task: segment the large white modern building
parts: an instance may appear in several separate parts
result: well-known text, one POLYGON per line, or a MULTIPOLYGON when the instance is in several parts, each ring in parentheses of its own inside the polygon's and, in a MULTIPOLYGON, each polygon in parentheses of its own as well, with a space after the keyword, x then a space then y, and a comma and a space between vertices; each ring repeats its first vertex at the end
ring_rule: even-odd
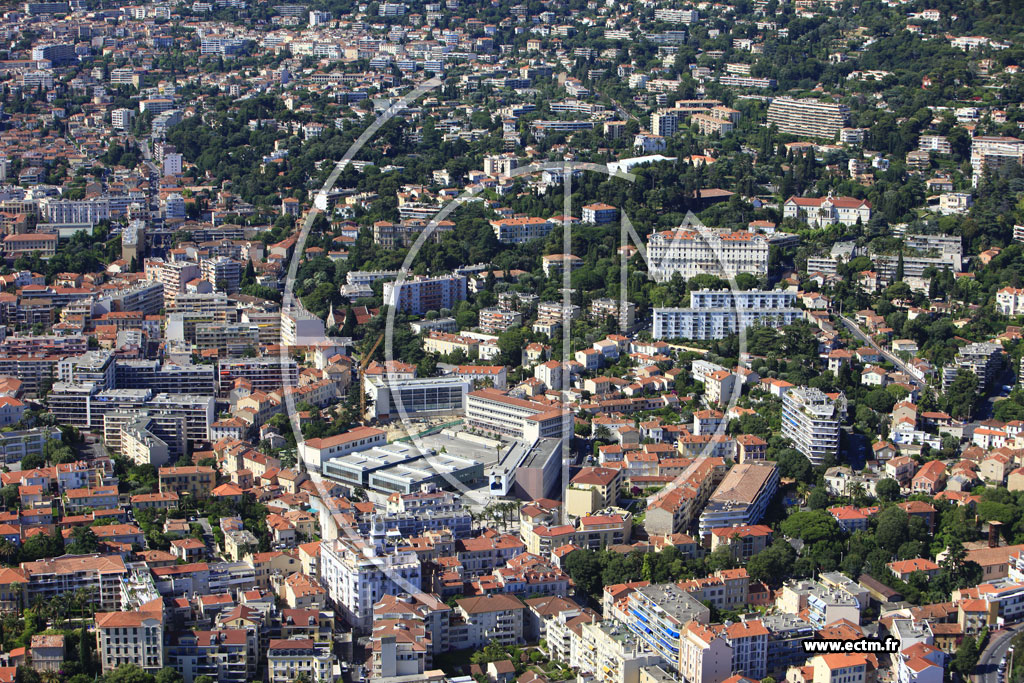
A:
POLYGON ((676 273, 687 279, 702 274, 734 276, 740 273, 747 273, 758 276, 767 274, 769 249, 767 237, 759 233, 711 229, 701 232, 683 227, 676 230, 663 231, 650 235, 647 246, 651 276, 657 281, 666 281, 676 273))
POLYGON ((386 595, 399 595, 419 592, 421 577, 421 566, 416 554, 411 551, 401 551, 384 554, 382 549, 360 542, 337 539, 321 543, 320 571, 322 583, 330 598, 342 613, 348 623, 358 629, 368 629, 373 620, 373 605, 386 595))
POLYGON ((562 408, 511 396, 497 389, 485 388, 469 394, 467 399, 466 420, 469 427, 491 433, 533 442, 540 438, 562 438, 564 434, 571 434, 573 417, 571 412, 562 408))
POLYGON ((409 279, 399 284, 395 282, 385 282, 383 290, 383 300, 386 304, 394 306, 400 312, 421 315, 431 310, 437 311, 443 308, 453 308, 457 302, 467 299, 467 278, 463 275, 446 275, 438 277, 418 277, 409 279))
POLYGON ((791 324, 802 316, 802 311, 794 307, 795 297, 794 292, 754 290, 738 292, 729 290, 702 290, 691 292, 691 308, 655 308, 653 316, 653 335, 655 339, 721 339, 753 325, 765 325, 775 327, 791 324))
POLYGON ((848 124, 849 109, 846 105, 809 98, 799 99, 781 97, 773 100, 768 109, 767 121, 769 126, 775 125, 780 132, 803 137, 811 137, 835 139, 841 129, 848 124))
POLYGON ((986 169, 994 169, 1006 164, 1024 164, 1024 141, 1010 137, 986 136, 979 136, 972 139, 972 153, 971 157, 972 171, 972 181, 975 186, 986 169))
POLYGON ((783 436, 791 440, 795 448, 805 455, 814 466, 819 465, 828 454, 835 454, 839 451, 840 435, 840 424, 846 409, 846 399, 842 393, 829 395, 816 388, 804 387, 794 387, 787 392, 783 398, 782 427, 783 436))
POLYGON ((469 380, 453 375, 429 378, 391 379, 385 375, 368 378, 364 384, 369 400, 373 404, 366 409, 372 418, 379 419, 394 415, 402 417, 453 414, 460 414, 465 411, 467 394, 470 386, 469 380))

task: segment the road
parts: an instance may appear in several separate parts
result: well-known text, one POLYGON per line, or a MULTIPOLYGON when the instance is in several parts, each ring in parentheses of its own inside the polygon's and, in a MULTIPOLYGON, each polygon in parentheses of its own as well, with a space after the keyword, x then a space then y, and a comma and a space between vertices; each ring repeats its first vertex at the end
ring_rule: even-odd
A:
POLYGON ((980 655, 972 677, 974 683, 999 683, 998 664, 1006 655, 1013 638, 1017 633, 1016 628, 1012 626, 999 631, 993 632, 985 649, 980 655))
POLYGON ((614 99, 611 99, 611 103, 612 102, 616 111, 616 113, 620 120, 625 120, 629 119, 640 120, 637 116, 631 114, 624 108, 620 102, 614 99))
POLYGON ((160 176, 160 169, 152 162, 152 158, 149 143, 144 140, 137 140, 137 143, 141 152, 145 165, 149 168, 151 173, 155 176, 160 176))
POLYGON ((858 338, 879 353, 910 378, 911 383, 920 388, 924 388, 924 383, 919 380, 911 371, 909 367, 900 359, 890 352, 880 347, 865 333, 864 333, 854 321, 844 316, 839 316, 846 327, 858 338))

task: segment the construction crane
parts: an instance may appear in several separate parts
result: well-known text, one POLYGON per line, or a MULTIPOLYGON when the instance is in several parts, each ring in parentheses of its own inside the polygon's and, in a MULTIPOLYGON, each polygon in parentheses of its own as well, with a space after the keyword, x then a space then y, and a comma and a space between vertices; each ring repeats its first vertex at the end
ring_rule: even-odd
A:
POLYGON ((363 374, 371 360, 375 351, 384 338, 385 334, 381 333, 369 351, 365 356, 359 367, 358 378, 357 378, 361 385, 359 389, 360 393, 360 420, 362 424, 366 424, 366 396, 364 387, 362 386, 363 380, 363 374))

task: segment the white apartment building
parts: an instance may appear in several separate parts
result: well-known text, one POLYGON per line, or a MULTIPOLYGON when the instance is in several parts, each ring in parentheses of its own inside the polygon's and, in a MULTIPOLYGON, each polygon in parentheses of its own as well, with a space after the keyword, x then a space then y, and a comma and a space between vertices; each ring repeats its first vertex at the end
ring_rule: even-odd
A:
POLYGON ((680 631, 679 671, 684 681, 692 683, 709 683, 713 681, 725 681, 732 673, 732 649, 725 636, 708 627, 693 620, 680 631))
POLYGON ((524 621, 526 606, 519 598, 513 595, 489 593, 485 595, 457 600, 455 614, 462 617, 465 625, 453 626, 450 632, 452 649, 478 649, 495 640, 504 645, 524 644, 524 621))
POLYGON ((201 277, 201 270, 198 263, 187 261, 170 262, 159 259, 145 259, 145 269, 146 280, 158 282, 163 286, 163 291, 165 308, 171 309, 174 305, 177 295, 184 291, 187 282, 201 277))
POLYGON ((791 440, 795 448, 805 455, 815 466, 819 465, 827 454, 836 454, 839 449, 841 421, 846 409, 846 399, 842 393, 831 396, 816 388, 804 387, 794 387, 783 397, 782 430, 783 436, 791 440))
POLYGON ((164 667, 163 631, 162 605, 154 611, 120 612, 99 613, 95 614, 97 647, 103 673, 108 673, 123 665, 132 664, 154 674, 164 667))
POLYGON ((758 276, 767 274, 769 248, 767 236, 747 231, 709 230, 705 233, 707 237, 696 231, 684 227, 679 229, 654 233, 649 238, 647 246, 651 276, 657 281, 666 281, 676 273, 687 279, 703 274, 734 276, 740 273, 747 273, 758 276))
POLYGON ((786 97, 773 99, 768 109, 767 121, 769 126, 775 125, 780 132, 803 137, 813 137, 834 139, 842 128, 847 125, 849 117, 849 108, 843 104, 827 102, 811 98, 797 99, 786 97))
POLYGON ((1024 141, 1010 137, 988 136, 973 137, 971 158, 972 170, 972 182, 975 186, 986 169, 993 169, 1006 164, 1024 164, 1024 141))
POLYGON ((431 310, 437 311, 443 308, 453 308, 455 304, 466 299, 468 279, 463 275, 447 275, 438 277, 416 277, 406 280, 400 284, 396 282, 385 282, 383 290, 383 302, 395 307, 398 311, 415 315, 422 315, 431 310))
POLYGON ((322 342, 326 334, 323 320, 303 309, 295 309, 281 312, 281 345, 290 346, 314 344, 322 342))
POLYGON ((656 112, 651 114, 650 123, 651 132, 656 136, 669 137, 678 131, 679 113, 668 111, 666 112, 656 112))
POLYGON ((341 678, 341 672, 336 656, 332 653, 330 643, 318 643, 311 639, 272 639, 269 643, 267 654, 268 683, 291 683, 301 676, 318 683, 333 683, 341 678))
POLYGON ((490 224, 498 240, 504 243, 518 244, 523 243, 546 236, 554 228, 553 223, 545 219, 534 217, 521 217, 519 218, 507 218, 491 221, 490 224))
POLYGON ((410 551, 382 554, 379 549, 360 542, 352 542, 346 539, 335 539, 321 543, 320 575, 322 584, 333 602, 354 629, 366 630, 370 627, 373 617, 373 606, 385 595, 398 595, 418 592, 421 579, 421 566, 416 553, 410 551))
POLYGON ((729 290, 702 290, 691 292, 691 308, 655 308, 653 316, 653 338, 658 339, 721 339, 753 325, 766 325, 774 327, 788 325, 801 318, 803 312, 794 306, 796 296, 793 292, 756 290, 733 292, 729 290))
POLYGON ((655 19, 659 21, 664 21, 670 23, 679 23, 688 24, 696 22, 700 16, 698 10, 685 9, 659 8, 655 10, 655 19))
POLYGON ((580 672, 581 678, 601 683, 639 683, 641 668, 661 664, 661 656, 653 651, 624 625, 611 621, 582 623, 579 628, 579 635, 572 633, 571 648, 571 656, 576 655, 574 665, 580 672))

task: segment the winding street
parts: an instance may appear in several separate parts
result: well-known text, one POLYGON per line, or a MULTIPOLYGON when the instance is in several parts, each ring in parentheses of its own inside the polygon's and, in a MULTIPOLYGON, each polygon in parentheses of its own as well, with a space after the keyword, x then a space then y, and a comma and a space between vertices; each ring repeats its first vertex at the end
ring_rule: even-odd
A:
POLYGON ((979 657, 978 662, 972 675, 973 683, 999 683, 998 664, 1006 654, 1014 636, 1017 636, 1016 627, 1011 626, 1004 629, 992 632, 988 644, 979 657))

